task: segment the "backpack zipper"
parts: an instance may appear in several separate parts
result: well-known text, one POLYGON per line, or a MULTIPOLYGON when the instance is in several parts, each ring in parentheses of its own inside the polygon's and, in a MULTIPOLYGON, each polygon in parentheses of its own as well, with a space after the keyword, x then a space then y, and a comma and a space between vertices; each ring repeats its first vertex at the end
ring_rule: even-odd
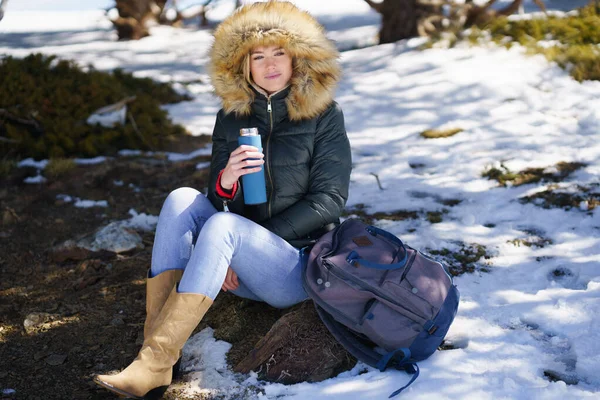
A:
POLYGON ((330 261, 323 259, 322 262, 328 271, 340 279, 351 282, 360 288, 365 289, 372 292, 379 297, 392 304, 406 311, 407 313, 412 314, 422 320, 423 321, 419 321, 409 317, 408 318, 422 326, 423 322, 429 319, 408 309, 404 306, 383 293, 380 289, 370 285, 348 273, 330 261))

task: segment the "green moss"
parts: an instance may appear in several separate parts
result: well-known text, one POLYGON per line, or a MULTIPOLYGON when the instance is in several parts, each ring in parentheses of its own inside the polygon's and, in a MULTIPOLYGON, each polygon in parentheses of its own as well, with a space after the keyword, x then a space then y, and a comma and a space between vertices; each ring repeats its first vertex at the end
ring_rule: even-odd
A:
POLYGON ((459 133, 463 131, 463 129, 459 128, 451 128, 447 129, 430 129, 425 131, 420 134, 423 137, 427 139, 444 138, 450 137, 459 133))
POLYGON ((441 203, 447 206, 452 207, 456 206, 462 202, 462 200, 460 199, 445 199, 441 201, 441 203))
POLYGON ((47 178, 52 179, 57 179, 75 169, 76 165, 73 159, 57 158, 51 158, 44 170, 44 174, 47 178))
POLYGON ((185 133, 185 128, 171 123, 166 112, 160 108, 161 104, 177 102, 189 99, 178 94, 166 84, 154 82, 148 78, 140 79, 119 70, 109 73, 94 70, 84 71, 73 62, 39 54, 33 54, 21 59, 6 57, 0 61, 0 74, 3 89, 0 93, 0 108, 11 114, 14 118, 5 119, 6 123, 0 127, 0 135, 15 142, 0 142, 0 155, 11 153, 11 157, 55 158, 79 156, 88 157, 103 154, 113 154, 120 149, 160 149, 167 138, 185 133), (87 125, 86 120, 96 110, 131 96, 135 96, 135 100, 128 104, 128 119, 125 125, 112 128, 87 125), (17 122, 17 118, 28 123, 17 122))
POLYGON ((440 223, 443 221, 442 214, 442 212, 427 212, 427 220, 431 223, 433 224, 440 223))

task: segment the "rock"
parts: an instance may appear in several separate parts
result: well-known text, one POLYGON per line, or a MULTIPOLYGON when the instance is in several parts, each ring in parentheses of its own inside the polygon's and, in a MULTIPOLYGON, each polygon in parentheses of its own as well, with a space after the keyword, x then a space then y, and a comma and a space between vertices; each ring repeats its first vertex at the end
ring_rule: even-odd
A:
POLYGON ((92 253, 91 251, 82 247, 78 245, 78 243, 72 240, 68 240, 63 243, 51 249, 50 254, 52 261, 57 262, 62 262, 68 260, 83 260, 91 257, 92 253))
POLYGON ((102 228, 77 240, 68 240, 61 244, 53 248, 50 252, 51 259, 56 262, 62 262, 68 260, 85 260, 91 258, 107 258, 106 255, 123 253, 138 249, 144 248, 143 242, 141 236, 131 229, 126 227, 123 223, 114 222, 102 228))
POLYGON ((55 320, 61 316, 56 314, 52 314, 41 312, 32 313, 28 314, 23 324, 27 333, 35 332, 34 331, 43 327, 47 323, 55 320))
POLYGON ((110 325, 115 326, 120 326, 125 324, 125 323, 123 319, 119 317, 116 317, 111 320, 110 325))
POLYGON ((103 278, 100 276, 92 276, 90 277, 81 277, 76 280, 73 285, 74 290, 78 291, 81 290, 85 289, 85 288, 93 285, 101 280, 103 278))
POLYGON ((67 358, 67 354, 53 354, 49 356, 48 356, 45 361, 46 363, 52 366, 57 366, 63 364, 67 358))
POLYGON ((133 230, 127 228, 121 224, 116 222, 113 222, 98 231, 88 248, 93 251, 105 250, 117 253, 124 253, 138 248, 144 248, 140 235, 133 230))

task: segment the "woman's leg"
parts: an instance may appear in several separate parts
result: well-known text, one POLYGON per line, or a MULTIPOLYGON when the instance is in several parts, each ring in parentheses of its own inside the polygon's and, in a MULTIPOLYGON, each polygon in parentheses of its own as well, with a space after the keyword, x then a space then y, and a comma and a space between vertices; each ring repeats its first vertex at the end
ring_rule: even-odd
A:
POLYGON ((152 254, 150 278, 165 271, 175 269, 184 270, 190 258, 199 233, 207 220, 217 212, 209 200, 201 193, 195 189, 184 187, 171 192, 164 203, 159 216, 152 254))
MULTIPOLYGON (((148 276, 149 279, 156 277, 165 271, 177 269, 183 271, 188 263, 199 234, 205 223, 212 216, 218 212, 209 200, 201 193, 195 189, 184 187, 172 191, 165 201, 161 210, 158 221, 152 255, 151 270, 148 276)), ((242 281, 240 286, 232 292, 238 296, 254 300, 261 300, 248 289, 242 281)), ((167 287, 163 292, 165 298, 158 302, 162 306, 171 289, 167 287)), ((161 311, 158 307, 156 312, 161 311)))
POLYGON ((302 286, 300 252, 284 240, 256 223, 236 214, 219 212, 207 220, 198 236, 197 242, 179 285, 178 292, 203 294, 214 300, 224 282, 228 266, 234 270, 247 289, 259 298, 275 307, 285 308, 305 300, 307 295, 302 286))

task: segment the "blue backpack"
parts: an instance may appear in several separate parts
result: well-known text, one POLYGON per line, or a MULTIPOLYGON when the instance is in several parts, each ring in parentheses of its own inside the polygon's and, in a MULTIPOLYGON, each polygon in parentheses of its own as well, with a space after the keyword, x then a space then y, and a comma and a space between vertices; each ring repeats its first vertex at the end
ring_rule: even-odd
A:
POLYGON ((314 302, 319 316, 333 336, 354 356, 361 361, 382 371, 391 366, 413 375, 408 384, 391 394, 390 399, 412 384, 419 374, 417 362, 430 357, 441 344, 456 314, 459 301, 459 292, 442 264, 405 245, 393 234, 355 219, 348 219, 319 239, 309 252, 306 248, 302 250, 304 264, 303 279, 304 288, 314 302))

